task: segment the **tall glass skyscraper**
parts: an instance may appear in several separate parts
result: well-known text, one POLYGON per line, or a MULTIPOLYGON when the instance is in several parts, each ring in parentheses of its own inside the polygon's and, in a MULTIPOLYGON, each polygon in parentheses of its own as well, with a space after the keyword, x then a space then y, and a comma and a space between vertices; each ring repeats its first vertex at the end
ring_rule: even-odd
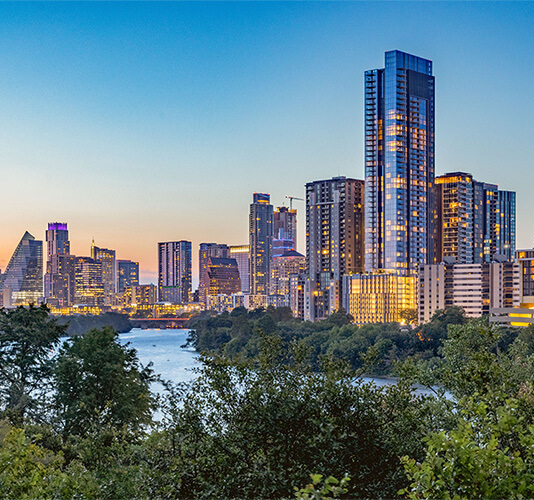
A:
POLYGON ((43 242, 35 239, 33 235, 26 231, 16 248, 11 258, 5 271, 0 277, 0 290, 3 295, 3 304, 5 308, 14 305, 38 304, 43 298, 43 242))
POLYGON ((256 295, 266 295, 268 294, 273 235, 273 207, 270 203, 270 195, 262 193, 253 193, 253 202, 250 206, 249 223, 249 229, 250 257, 249 264, 250 268, 249 277, 250 293, 256 295))
POLYGON ((181 241, 162 242, 158 243, 158 286, 159 300, 176 304, 184 304, 190 302, 192 273, 191 241, 179 240, 181 241))
POLYGON ((432 240, 434 232, 432 202, 432 190, 434 179, 434 80, 431 61, 396 50, 385 53, 385 68, 365 71, 365 174, 366 178, 365 201, 365 270, 390 269, 409 275, 420 264, 432 263, 434 259, 432 240))

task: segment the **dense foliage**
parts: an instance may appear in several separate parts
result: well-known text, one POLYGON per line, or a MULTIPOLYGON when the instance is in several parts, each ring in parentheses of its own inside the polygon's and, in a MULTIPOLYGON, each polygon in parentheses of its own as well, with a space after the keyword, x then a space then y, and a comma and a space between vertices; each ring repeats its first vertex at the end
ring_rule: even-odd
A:
POLYGON ((57 318, 58 324, 67 325, 66 334, 70 336, 81 336, 93 329, 104 328, 109 326, 120 333, 130 332, 132 325, 128 315, 115 312, 108 312, 97 315, 83 315, 61 316, 57 318))
POLYGON ((462 310, 458 308, 452 308, 446 311, 438 311, 431 322, 415 329, 395 323, 371 324, 359 327, 350 323, 350 317, 343 311, 339 311, 324 320, 313 323, 293 319, 289 308, 269 308, 248 312, 243 308, 236 308, 230 313, 225 313, 218 316, 205 315, 191 320, 191 331, 188 343, 201 352, 209 352, 234 357, 254 358, 258 354, 262 332, 280 335, 286 347, 297 341, 302 342, 309 347, 311 364, 318 370, 322 356, 331 356, 346 360, 354 370, 359 370, 365 365, 369 375, 393 375, 396 362, 410 358, 429 359, 438 356, 438 349, 446 335, 449 324, 462 324, 467 321, 462 310), (376 362, 369 364, 370 358, 376 362))
POLYGON ((460 310, 440 311, 430 323, 414 330, 386 324, 355 328, 342 311, 317 324, 292 321, 285 309, 247 312, 240 309, 219 317, 200 316, 190 341, 205 351, 196 381, 181 386, 164 381, 165 392, 156 398, 150 391, 151 369, 141 366, 133 349, 118 342, 117 334, 110 328, 98 329, 56 347, 64 329, 49 317, 45 307, 1 311, 0 318, 0 499, 26 498, 93 499, 262 498, 269 499, 384 498, 534 498, 534 330, 503 330, 490 325, 484 319, 467 322, 460 310), (375 362, 384 372, 396 365, 399 382, 381 389, 358 378, 375 362), (437 396, 422 396, 411 389, 415 381, 432 387, 437 396))

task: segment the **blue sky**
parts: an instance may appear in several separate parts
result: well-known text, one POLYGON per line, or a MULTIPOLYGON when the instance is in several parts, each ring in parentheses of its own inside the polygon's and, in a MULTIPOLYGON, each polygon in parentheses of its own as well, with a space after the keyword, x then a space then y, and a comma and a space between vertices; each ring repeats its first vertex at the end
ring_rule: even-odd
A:
MULTIPOLYGON (((0 3, 0 158, 2 186, 0 260, 2 270, 25 229, 42 240, 47 221, 68 221, 73 254, 88 254, 92 236, 98 245, 116 249, 119 257, 140 260, 144 282, 155 280, 157 241, 192 239, 195 251, 203 240, 238 244, 247 243, 248 209, 254 191, 270 192, 275 205, 283 204, 285 195, 303 197, 305 182, 340 175, 363 178, 363 71, 382 66, 385 50, 398 49, 433 60, 436 79, 436 173, 463 169, 481 179, 518 192, 518 247, 534 246, 532 175, 533 160, 534 2, 468 2, 180 3, 29 3, 0 3)), ((299 211, 300 251, 304 251, 304 212, 302 202, 294 202, 299 211)))

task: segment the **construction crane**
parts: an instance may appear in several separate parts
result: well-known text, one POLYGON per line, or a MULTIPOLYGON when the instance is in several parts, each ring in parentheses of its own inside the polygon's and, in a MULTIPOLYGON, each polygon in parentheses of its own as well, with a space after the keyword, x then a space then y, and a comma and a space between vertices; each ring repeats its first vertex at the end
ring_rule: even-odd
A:
POLYGON ((292 204, 293 200, 296 200, 305 201, 304 199, 292 196, 286 196, 284 197, 290 200, 290 210, 292 210, 292 204))

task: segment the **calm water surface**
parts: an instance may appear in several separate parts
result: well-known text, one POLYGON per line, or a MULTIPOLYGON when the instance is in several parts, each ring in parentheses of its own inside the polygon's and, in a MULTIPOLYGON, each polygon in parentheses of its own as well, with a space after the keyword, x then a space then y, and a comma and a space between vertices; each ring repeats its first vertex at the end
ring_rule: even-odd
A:
MULTIPOLYGON (((189 330, 181 329, 154 330, 150 329, 133 329, 129 332, 119 335, 120 340, 125 343, 129 342, 131 346, 136 349, 139 360, 145 366, 152 361, 154 372, 161 375, 164 379, 176 382, 185 382, 193 380, 196 375, 192 369, 199 367, 198 354, 193 348, 182 348, 186 341, 189 330)), ((365 377, 364 381, 373 382, 378 386, 389 385, 395 383, 395 379, 365 377)), ((418 388, 417 392, 421 394, 428 393, 426 389, 418 388)))

